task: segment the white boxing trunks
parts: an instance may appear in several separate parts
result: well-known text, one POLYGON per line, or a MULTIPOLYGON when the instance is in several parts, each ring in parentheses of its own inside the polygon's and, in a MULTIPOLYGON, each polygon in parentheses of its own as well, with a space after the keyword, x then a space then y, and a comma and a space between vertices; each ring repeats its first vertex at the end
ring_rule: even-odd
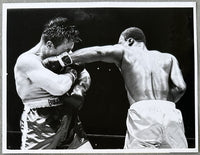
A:
POLYGON ((21 119, 20 124, 22 135, 22 143, 21 148, 22 150, 35 149, 75 149, 88 142, 86 135, 82 128, 81 122, 79 121, 78 116, 72 109, 68 108, 61 104, 61 102, 57 99, 52 99, 48 100, 42 100, 31 102, 24 103, 24 110, 21 119))
POLYGON ((147 148, 188 148, 187 141, 184 132, 184 128, 182 116, 181 112, 175 108, 175 104, 173 102, 158 100, 144 100, 132 104, 128 111, 126 125, 127 123, 127 131, 126 135, 124 149, 147 148))

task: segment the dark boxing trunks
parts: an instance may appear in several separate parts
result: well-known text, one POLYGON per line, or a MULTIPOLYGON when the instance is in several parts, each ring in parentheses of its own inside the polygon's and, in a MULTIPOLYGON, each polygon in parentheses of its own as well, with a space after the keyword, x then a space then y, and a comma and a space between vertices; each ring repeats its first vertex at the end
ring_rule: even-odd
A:
POLYGON ((25 150, 32 149, 75 149, 84 144, 88 141, 86 134, 83 130, 82 125, 80 121, 76 112, 69 108, 63 105, 57 100, 48 100, 47 102, 43 100, 44 101, 37 101, 33 103, 25 103, 24 110, 22 115, 20 124, 22 135, 22 142, 21 149, 25 150))

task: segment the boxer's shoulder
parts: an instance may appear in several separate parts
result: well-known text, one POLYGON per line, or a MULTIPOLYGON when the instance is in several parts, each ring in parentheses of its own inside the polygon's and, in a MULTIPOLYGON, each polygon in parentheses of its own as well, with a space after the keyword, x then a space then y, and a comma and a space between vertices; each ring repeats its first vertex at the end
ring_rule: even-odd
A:
POLYGON ((15 69, 25 70, 28 69, 34 68, 38 66, 39 64, 41 67, 41 61, 39 57, 34 54, 30 53, 24 53, 20 55, 17 60, 15 65, 15 69))

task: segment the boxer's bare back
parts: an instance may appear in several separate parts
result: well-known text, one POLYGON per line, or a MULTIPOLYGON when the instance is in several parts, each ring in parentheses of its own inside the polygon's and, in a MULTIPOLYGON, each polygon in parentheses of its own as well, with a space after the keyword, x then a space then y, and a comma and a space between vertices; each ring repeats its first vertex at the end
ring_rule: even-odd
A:
POLYGON ((129 96, 132 98, 132 102, 130 104, 134 101, 149 100, 173 100, 174 99, 173 95, 171 91, 174 87, 178 87, 184 89, 185 85, 182 75, 178 67, 177 61, 172 55, 165 53, 161 53, 157 51, 149 51, 146 49, 134 48, 136 49, 130 49, 126 48, 124 51, 122 64, 121 69, 122 75, 124 79, 129 96), (176 74, 176 77, 173 75, 176 74))

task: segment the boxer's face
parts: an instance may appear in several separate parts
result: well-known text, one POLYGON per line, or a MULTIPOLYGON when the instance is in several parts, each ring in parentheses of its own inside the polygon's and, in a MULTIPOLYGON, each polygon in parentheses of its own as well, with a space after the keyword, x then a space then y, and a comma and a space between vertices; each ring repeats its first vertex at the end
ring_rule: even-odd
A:
POLYGON ((64 52, 68 52, 72 50, 74 46, 74 42, 72 40, 64 39, 62 43, 55 48, 55 47, 51 41, 48 41, 46 44, 48 51, 47 50, 48 54, 46 55, 51 56, 55 56, 59 55, 64 52))
POLYGON ((56 47, 55 49, 56 55, 59 55, 64 52, 69 52, 73 49, 74 45, 74 42, 71 40, 65 39, 62 44, 56 47))

